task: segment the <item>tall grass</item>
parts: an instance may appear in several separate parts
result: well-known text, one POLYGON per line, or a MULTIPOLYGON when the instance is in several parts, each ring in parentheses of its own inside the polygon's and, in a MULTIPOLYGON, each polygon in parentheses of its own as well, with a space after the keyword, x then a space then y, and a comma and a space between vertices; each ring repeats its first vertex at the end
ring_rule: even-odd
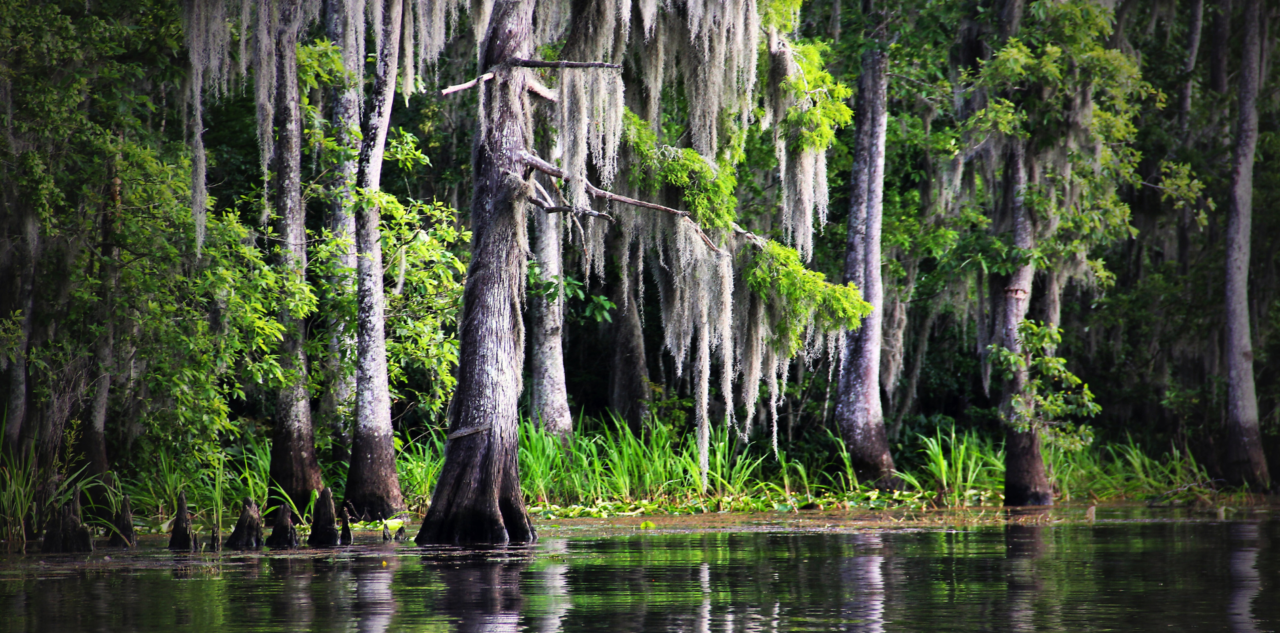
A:
MULTIPOLYGON (((952 424, 915 439, 915 454, 895 455, 910 470, 897 473, 903 488, 896 492, 876 491, 858 480, 849 453, 834 432, 774 454, 768 445, 740 441, 724 427, 712 429, 707 491, 701 489, 695 436, 677 427, 650 420, 643 434, 635 434, 625 422, 613 417, 603 421, 582 420, 567 442, 526 421, 520 424, 518 451, 522 491, 534 508, 578 508, 583 514, 645 511, 790 510, 809 505, 880 508, 902 504, 965 507, 1002 504, 1005 452, 1001 442, 973 430, 957 431, 952 424)), ((151 519, 153 528, 162 527, 172 515, 178 492, 183 489, 204 520, 221 524, 224 515, 233 515, 241 499, 249 496, 263 505, 273 492, 269 477, 270 442, 250 439, 213 458, 205 467, 162 453, 151 472, 136 474, 122 484, 140 515, 151 519)), ((1096 499, 1168 497, 1172 490, 1198 494, 1213 488, 1213 482, 1191 456, 1175 448, 1155 459, 1131 440, 1074 452, 1045 447, 1045 457, 1052 481, 1063 502, 1086 495, 1096 499)), ((410 513, 424 515, 443 466, 446 439, 438 428, 412 440, 398 440, 397 469, 404 499, 410 513)), ((13 544, 23 535, 20 517, 34 513, 39 480, 19 455, 0 459, 0 537, 13 544)))
POLYGON ((398 454, 396 465, 403 498, 409 511, 424 515, 430 502, 430 497, 443 465, 445 436, 442 431, 436 430, 415 440, 401 443, 398 454))
POLYGON ((25 533, 24 520, 34 512, 36 504, 36 492, 40 478, 35 468, 34 449, 15 455, 7 453, 0 455, 0 537, 4 540, 9 551, 20 550, 25 543, 25 533))
POLYGON ((952 507, 964 507, 999 503, 1004 483, 1004 450, 1002 446, 996 446, 990 438, 982 438, 972 431, 966 431, 958 436, 953 426, 946 435, 939 428, 934 437, 923 437, 923 485, 929 490, 936 492, 935 503, 952 507))
POLYGON ((1214 484, 1206 470, 1196 462, 1193 456, 1171 444, 1170 450, 1158 459, 1150 456, 1130 437, 1123 443, 1106 445, 1090 450, 1067 452, 1049 446, 1046 456, 1060 494, 1064 500, 1087 495, 1099 499, 1148 497, 1166 495, 1172 492, 1195 489, 1202 491, 1213 490, 1214 484))
POLYGON ((650 500, 687 493, 696 480, 697 454, 690 460, 686 454, 691 441, 687 438, 683 442, 669 429, 655 424, 646 437, 639 437, 622 421, 611 417, 602 433, 576 433, 566 441, 530 423, 521 423, 519 450, 522 489, 528 499, 535 503, 588 504, 604 501, 627 501, 650 500))

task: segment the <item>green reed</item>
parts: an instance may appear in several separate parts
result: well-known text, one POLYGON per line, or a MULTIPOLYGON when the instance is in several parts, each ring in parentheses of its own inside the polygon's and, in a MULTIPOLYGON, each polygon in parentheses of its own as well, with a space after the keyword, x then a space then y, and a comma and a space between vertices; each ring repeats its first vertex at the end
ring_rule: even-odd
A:
POLYGON ((938 429, 934 437, 924 437, 921 451, 924 456, 922 485, 928 490, 936 492, 935 503, 952 507, 962 507, 998 504, 1003 490, 1004 480, 1004 448, 994 444, 990 438, 982 438, 971 430, 957 435, 953 426, 945 436, 942 429, 938 429))

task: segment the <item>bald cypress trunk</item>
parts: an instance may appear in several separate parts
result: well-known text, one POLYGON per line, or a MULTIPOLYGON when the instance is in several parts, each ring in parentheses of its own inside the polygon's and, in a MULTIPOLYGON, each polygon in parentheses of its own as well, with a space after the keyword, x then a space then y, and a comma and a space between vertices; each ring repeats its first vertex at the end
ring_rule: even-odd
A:
MULTIPOLYGON (((572 433, 572 416, 567 399, 563 353, 564 297, 560 291, 548 296, 537 295, 530 298, 531 355, 530 364, 531 382, 531 412, 537 424, 547 431, 565 438, 572 433)), ((561 242, 563 218, 561 214, 550 214, 535 212, 531 220, 533 231, 533 252, 544 280, 550 280, 563 274, 561 242)))
MULTIPOLYGON (((641 285, 635 266, 627 265, 622 267, 622 274, 618 281, 613 300, 617 306, 616 317, 611 328, 615 349, 610 360, 609 393, 609 407, 627 423, 633 432, 640 434, 647 411, 649 395, 647 361, 643 337, 643 330, 639 312, 641 285)), ((632 257, 626 238, 616 239, 614 251, 623 259, 632 257)))
MULTIPOLYGON (((362 47, 356 39, 364 34, 352 20, 364 20, 362 10, 349 0, 325 0, 326 35, 341 48, 344 70, 353 76, 332 91, 329 101, 331 109, 329 115, 338 145, 352 155, 357 155, 360 149, 360 118, 359 114, 362 86, 359 79, 364 61, 360 54, 362 47)), ((355 348, 356 342, 349 328, 339 318, 328 318, 328 356, 326 370, 329 376, 328 387, 320 402, 319 423, 329 427, 343 450, 349 449, 349 437, 341 413, 342 407, 348 404, 355 390, 355 375, 347 371, 342 361, 345 351, 355 348)), ((359 164, 357 159, 344 156, 338 159, 329 188, 331 198, 328 202, 325 224, 335 238, 348 241, 337 259, 337 265, 346 271, 356 269, 355 220, 353 213, 353 189, 357 181, 359 164)), ((340 294, 349 295, 355 292, 353 276, 342 275, 329 279, 331 287, 343 289, 340 294)))
POLYGON ((103 329, 94 345, 94 357, 91 369, 94 373, 93 398, 90 408, 89 423, 84 431, 83 446, 89 475, 102 475, 110 469, 105 443, 105 429, 114 365, 114 324, 112 316, 112 303, 118 281, 119 271, 116 261, 118 254, 113 235, 114 225, 120 202, 120 178, 112 177, 109 202, 101 214, 102 234, 100 250, 99 273, 100 288, 97 308, 98 322, 103 329))
POLYGON ((28 365, 26 356, 30 345, 33 321, 36 265, 40 251, 39 219, 34 208, 17 200, 17 194, 14 199, 6 200, 11 211, 9 240, 5 240, 6 271, 7 275, 5 280, 8 292, 0 299, 0 307, 6 308, 0 317, 6 317, 16 312, 21 312, 16 345, 0 361, 5 364, 5 396, 3 442, 5 448, 12 452, 18 451, 24 422, 28 411, 28 365))
POLYGON ((528 126, 527 70, 503 64, 513 58, 527 58, 533 51, 531 36, 534 0, 502 0, 494 3, 480 57, 480 69, 495 75, 481 86, 481 128, 475 142, 473 168, 475 183, 472 208, 473 254, 465 286, 463 313, 459 325, 460 357, 444 465, 434 492, 430 509, 416 540, 417 544, 446 543, 527 543, 537 539, 521 495, 517 458, 517 408, 523 360, 523 331, 521 313, 525 268, 524 225, 528 185, 522 176, 528 172, 518 154, 532 143, 528 126))
POLYGON ((1203 19, 1204 0, 1192 0, 1187 38, 1187 55, 1182 71, 1186 77, 1179 89, 1179 124, 1180 132, 1184 135, 1188 132, 1194 82, 1192 74, 1195 70, 1201 38, 1203 19))
MULTIPOLYGON (((380 240, 380 208, 362 204, 356 210, 356 227, 358 298, 358 352, 356 378, 356 420, 345 500, 359 517, 388 518, 405 509, 396 470, 386 357, 383 268, 380 240)), ((379 188, 381 167, 395 91, 404 5, 403 0, 386 0, 383 15, 381 46, 378 55, 373 101, 365 131, 361 157, 360 187, 370 192, 379 188)))
POLYGON ((835 418, 859 478, 877 485, 893 485, 894 464, 886 437, 879 381, 881 358, 884 298, 881 280, 881 243, 883 184, 887 114, 887 53, 872 47, 864 53, 856 106, 857 136, 852 180, 851 207, 847 238, 844 281, 860 288, 864 299, 872 305, 872 312, 863 319, 860 329, 845 335, 846 346, 839 378, 835 418))
MULTIPOLYGON (((1029 376, 1026 367, 1016 370, 1004 381, 1000 409, 1002 417, 1006 422, 1006 445, 1005 506, 1051 505, 1053 500, 1042 454, 1039 435, 1033 427, 1021 432, 1009 423, 1015 413, 1015 399, 1027 393, 1029 376)), ((1029 306, 1035 269, 1031 262, 1025 260, 1014 270, 1003 289, 1002 313, 998 315, 999 320, 998 343, 1017 356, 1024 351, 1017 330, 1025 318, 1029 306)), ((1005 186, 1006 195, 1011 196, 1014 246, 1027 251, 1035 247, 1035 228, 1031 209, 1026 205, 1025 195, 1028 184, 1026 147, 1021 140, 1013 140, 1006 164, 1005 186)))
MULTIPOLYGON (((296 47, 302 18, 299 0, 283 0, 280 5, 279 28, 276 34, 276 77, 275 126, 278 135, 273 151, 274 202, 279 215, 278 236, 280 240, 279 264, 290 274, 304 281, 307 264, 305 214, 301 193, 301 123, 297 73, 296 47)), ((280 363, 289 381, 277 394, 275 426, 270 471, 272 481, 282 487, 298 508, 308 504, 311 491, 320 489, 320 473, 316 456, 307 384, 306 329, 305 319, 294 316, 286 306, 279 315, 283 326, 283 339, 280 346, 280 363)))
POLYGON ((1231 45, 1231 21, 1233 0, 1219 0, 1215 3, 1213 19, 1211 26, 1211 46, 1209 62, 1208 89, 1222 96, 1227 92, 1229 79, 1228 70, 1231 45))
POLYGON ((1244 21, 1245 29, 1240 76, 1239 106, 1226 235, 1226 361, 1228 376, 1225 476, 1233 483, 1265 488, 1271 486, 1268 468, 1262 447, 1254 377, 1248 302, 1248 279, 1251 250, 1250 240, 1253 184, 1253 166, 1258 133, 1257 95, 1259 90, 1261 0, 1244 0, 1244 21))

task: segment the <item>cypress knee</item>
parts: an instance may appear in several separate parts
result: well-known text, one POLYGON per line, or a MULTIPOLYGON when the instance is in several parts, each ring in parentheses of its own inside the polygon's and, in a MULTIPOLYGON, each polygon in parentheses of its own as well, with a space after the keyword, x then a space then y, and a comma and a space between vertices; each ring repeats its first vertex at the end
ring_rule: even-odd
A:
POLYGON ((133 525, 133 520, 131 508, 131 501, 129 495, 124 495, 113 521, 114 530, 109 542, 109 546, 113 547, 136 548, 136 535, 133 525))
POLYGON ((326 487, 321 493, 317 501, 310 534, 307 541, 308 545, 314 547, 328 547, 340 545, 340 534, 337 527, 337 519, 334 506, 331 489, 326 487))
POLYGON ((191 519, 186 498, 185 491, 181 491, 178 497, 177 508, 168 546, 170 550, 179 551, 191 551, 195 549, 196 543, 192 529, 191 519))
POLYGON ((244 498, 242 511, 233 532, 223 545, 229 549, 258 549, 264 544, 262 519, 257 504, 250 498, 244 498))

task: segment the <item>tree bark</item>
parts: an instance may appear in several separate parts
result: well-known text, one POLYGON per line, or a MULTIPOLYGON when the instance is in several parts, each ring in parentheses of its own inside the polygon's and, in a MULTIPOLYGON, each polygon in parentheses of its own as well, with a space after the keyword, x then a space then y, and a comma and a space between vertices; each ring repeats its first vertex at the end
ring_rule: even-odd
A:
POLYGON ((98 322, 103 329, 94 345, 94 357, 91 369, 95 375, 93 388, 94 392, 90 410, 89 423, 84 433, 83 445, 88 475, 104 475, 110 468, 105 446, 105 426, 114 367, 114 326, 112 304, 119 276, 117 263, 118 251, 114 242, 113 229, 120 202, 120 179, 113 176, 110 186, 110 201, 101 215, 102 228, 101 257, 99 261, 99 278, 100 286, 97 309, 98 322))
POLYGON ((459 327, 460 357, 445 462, 417 543, 484 543, 493 544, 524 543, 536 540, 536 533, 528 517, 520 487, 517 458, 517 408, 523 359, 522 305, 525 260, 524 213, 528 194, 527 171, 518 156, 532 142, 528 122, 527 70, 503 64, 513 58, 526 58, 532 53, 531 32, 535 0, 500 0, 494 4, 481 51, 479 69, 494 72, 494 78, 481 86, 481 125, 473 154, 475 181, 472 210, 473 255, 466 281, 463 312, 459 327))
MULTIPOLYGON (((641 432, 649 397, 647 361, 644 345, 642 324, 639 311, 641 286, 637 268, 628 262, 622 269, 613 301, 618 307, 612 329, 615 351, 610 360, 609 393, 609 406, 637 435, 641 432)), ((625 260, 632 257, 630 246, 626 245, 626 239, 619 237, 613 251, 625 260)))
POLYGON ((1220 95, 1225 95, 1228 90, 1228 66, 1231 44, 1230 38, 1232 9, 1233 0, 1219 0, 1216 4, 1216 9, 1211 27, 1212 47, 1210 52, 1208 86, 1210 90, 1220 95))
MULTIPOLYGON (((1029 376, 1025 368, 1013 372, 1004 382, 1000 411, 1006 422, 1006 445, 1005 506, 1053 505, 1052 492, 1041 451, 1040 437, 1034 427, 1021 432, 1010 423, 1014 414, 1015 399, 1027 393, 1029 376)), ((1025 146, 1022 141, 1014 140, 1006 166, 1006 192, 1011 196, 1014 246, 1025 251, 1035 248, 1035 231, 1032 211, 1025 203, 1028 167, 1025 146)), ((1001 345, 1014 354, 1021 355, 1023 350, 1018 334, 1018 329, 1028 310, 1035 271, 1033 263, 1026 261, 1017 267, 1006 283, 998 338, 1001 345)))
POLYGON ((13 263, 11 280, 16 293, 3 299, 11 302, 0 318, 10 318, 14 312, 21 312, 17 344, 4 360, 7 365, 6 406, 4 410, 4 447, 13 454, 19 451, 23 425, 28 410, 28 372, 27 353, 29 349, 33 323, 36 263, 40 252, 40 223, 35 208, 16 200, 11 209, 17 209, 13 223, 12 241, 18 243, 9 256, 13 263))
MULTIPOLYGON (((388 518, 405 509, 396 472, 386 356, 383 271, 380 232, 380 208, 363 204, 356 208, 356 230, 358 297, 358 350, 356 380, 356 421, 345 497, 357 517, 388 518)), ((379 189, 381 167, 395 91, 404 0, 387 0, 383 15, 382 49, 378 52, 374 98, 365 132, 361 158, 360 186, 367 192, 379 189)))
MULTIPOLYGON (((275 205, 279 214, 280 264, 289 273, 304 281, 307 262, 305 224, 305 212, 301 196, 301 123, 297 75, 296 49, 302 17, 298 0, 284 0, 280 6, 280 26, 276 37, 277 82, 275 125, 279 137, 274 145, 274 187, 275 205)), ((284 328, 280 351, 280 363, 290 382, 280 388, 277 395, 275 427, 270 470, 271 479, 301 508, 309 502, 311 491, 321 488, 321 478, 316 455, 307 384, 306 331, 305 320, 294 316, 286 306, 279 315, 284 328)))
POLYGON ((1180 132, 1184 135, 1188 132, 1194 80, 1192 74, 1195 69, 1202 32, 1204 0, 1192 0, 1187 38, 1187 57, 1183 67, 1184 80, 1179 90, 1179 124, 1180 132))
MULTIPOLYGON (((550 296, 535 295, 529 300, 531 335, 531 411, 535 421, 545 430, 567 439, 572 432, 572 416, 567 399, 562 336, 564 324, 564 295, 558 291, 550 296)), ((535 212, 532 218, 534 258, 538 263, 543 279, 550 280, 563 274, 561 242, 563 215, 535 212)))
POLYGON ((879 381, 884 299, 881 281, 881 243, 883 184, 887 114, 887 52, 872 47, 864 53, 856 106, 857 136, 852 180, 851 207, 847 238, 844 281, 860 287, 864 299, 872 305, 872 312, 863 319, 860 329, 845 334, 846 346, 839 377, 835 417, 858 477, 879 486, 894 486, 894 462, 890 454, 885 431, 879 381))
POLYGON ((1226 361, 1228 377, 1225 475, 1230 482, 1266 489, 1271 485, 1261 440, 1253 367, 1250 320, 1248 305, 1248 279, 1250 259, 1253 170, 1258 132, 1257 98, 1259 87, 1261 0, 1244 0, 1244 18, 1245 32, 1240 76, 1239 108, 1226 233, 1226 361))
MULTIPOLYGON (((352 271, 356 268, 355 219, 352 210, 359 169, 358 159, 352 157, 360 152, 360 106, 362 87, 361 77, 364 61, 360 53, 363 48, 357 38, 364 32, 352 21, 364 19, 363 14, 348 15, 347 8, 350 3, 344 0, 326 0, 326 32, 331 41, 340 46, 344 70, 354 76, 332 90, 330 98, 330 115, 337 144, 348 153, 338 158, 329 190, 326 225, 334 237, 347 242, 336 263, 343 270, 352 271)), ((342 319, 330 317, 328 321, 329 336, 326 372, 329 377, 328 389, 321 399, 319 410, 319 422, 329 427, 344 451, 349 449, 350 440, 342 414, 343 407, 349 404, 355 389, 355 376, 343 361, 344 352, 356 347, 357 343, 342 319)), ((356 293, 354 279, 350 274, 334 275, 328 282, 332 288, 342 288, 339 294, 348 296, 356 293)))

